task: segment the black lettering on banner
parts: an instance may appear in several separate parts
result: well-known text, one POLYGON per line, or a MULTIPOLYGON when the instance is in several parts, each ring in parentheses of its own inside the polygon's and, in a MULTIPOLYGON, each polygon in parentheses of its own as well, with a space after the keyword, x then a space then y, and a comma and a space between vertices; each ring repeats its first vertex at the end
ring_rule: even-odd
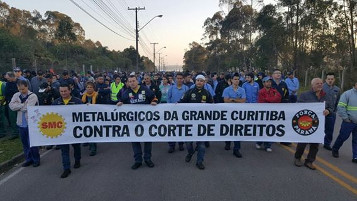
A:
POLYGON ((135 134, 138 138, 139 137, 143 136, 144 132, 144 127, 141 125, 137 125, 135 128, 135 134))
POLYGON ((78 113, 73 112, 72 115, 72 122, 82 122, 83 117, 83 113, 82 112, 78 112, 78 113))
POLYGON ((276 129, 274 125, 268 125, 266 128, 266 135, 270 137, 274 136, 276 132, 276 129))
POLYGON ((252 136, 251 129, 252 126, 254 126, 250 124, 246 124, 245 127, 244 132, 244 136, 252 136))
POLYGON ((167 128, 166 125, 160 125, 158 128, 158 135, 162 137, 164 137, 165 136, 167 132, 167 128))
POLYGON ((207 127, 207 136, 213 136, 216 134, 213 133, 215 125, 216 124, 208 124, 207 127))
POLYGON ((151 137, 155 137, 157 134, 157 132, 152 130, 155 129, 156 131, 157 127, 157 126, 153 124, 154 125, 150 125, 149 128, 149 134, 151 137))
MULTIPOLYGON (((79 126, 75 126, 73 129, 73 136, 76 138, 81 138, 82 136, 82 134, 81 133, 77 133, 77 130, 81 130, 80 131, 83 129, 79 126)), ((72 114, 74 114, 73 112, 72 114)))
POLYGON ((160 112, 159 111, 155 111, 154 114, 154 116, 153 120, 156 121, 160 120, 160 112))
POLYGON ((189 124, 190 125, 185 125, 185 136, 192 136, 193 135, 191 131, 192 131, 192 129, 193 125, 189 124))
POLYGON ((228 125, 222 124, 220 126, 220 136, 224 136, 228 135, 229 131, 230 130, 228 125))
POLYGON ((235 120, 234 121, 239 119, 238 116, 238 111, 232 111, 231 116, 231 120, 235 120))
POLYGON ((277 129, 278 133, 277 131, 276 136, 281 137, 285 135, 285 129, 284 131, 285 126, 281 124, 277 126, 277 129))
POLYGON ((206 126, 202 124, 198 124, 198 136, 204 136, 206 134, 206 130, 207 130, 206 126))
POLYGON ((176 121, 178 120, 178 116, 177 111, 171 111, 173 112, 168 111, 164 111, 164 120, 169 120, 173 121, 171 120, 176 120, 176 121))

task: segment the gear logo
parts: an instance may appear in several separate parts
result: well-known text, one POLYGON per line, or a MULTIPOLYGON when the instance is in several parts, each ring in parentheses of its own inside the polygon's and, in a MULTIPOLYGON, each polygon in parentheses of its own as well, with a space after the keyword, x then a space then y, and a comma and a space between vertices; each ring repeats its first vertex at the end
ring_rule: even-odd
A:
POLYGON ((295 114, 292 121, 292 126, 296 133, 303 136, 307 136, 312 134, 317 130, 319 125, 319 121, 318 117, 316 113, 310 110, 304 109, 306 110, 302 110, 295 114))
POLYGON ((46 136, 48 138, 56 138, 62 135, 63 134, 66 127, 65 119, 60 115, 56 113, 47 113, 41 117, 39 123, 38 122, 38 127, 42 135, 46 136))

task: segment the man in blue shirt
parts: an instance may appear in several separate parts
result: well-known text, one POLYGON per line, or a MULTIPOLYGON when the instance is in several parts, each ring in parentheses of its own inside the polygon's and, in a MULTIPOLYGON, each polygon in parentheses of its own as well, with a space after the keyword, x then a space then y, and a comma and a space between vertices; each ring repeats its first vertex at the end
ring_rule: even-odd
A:
POLYGON ((289 94, 289 102, 292 103, 296 103, 297 101, 297 92, 299 89, 299 82, 297 78, 295 77, 294 76, 292 72, 287 72, 288 78, 285 79, 285 82, 288 88, 289 94))
MULTIPOLYGON (((239 87, 239 74, 237 73, 233 75, 232 81, 232 85, 228 87, 223 91, 223 95, 222 96, 224 99, 224 103, 245 103, 246 99, 246 97, 245 90, 241 87, 239 87)), ((240 150, 240 141, 234 141, 233 156, 234 154, 237 158, 241 158, 242 156, 239 150, 240 150)), ((225 150, 230 150, 230 146, 231 142, 230 141, 226 141, 225 150)))
POLYGON ((245 76, 246 77, 246 81, 242 86, 242 87, 245 91, 246 95, 246 103, 257 103, 258 101, 259 84, 255 82, 254 81, 254 74, 252 73, 250 73, 245 76))
MULTIPOLYGON (((168 103, 175 103, 179 102, 182 97, 184 96, 185 92, 189 90, 189 87, 183 84, 184 79, 183 74, 179 72, 179 73, 176 74, 176 84, 171 86, 168 92, 168 96, 167 99, 168 103)), ((168 141, 169 147, 168 153, 173 153, 175 150, 175 146, 176 142, 169 142, 168 141)), ((183 142, 179 142, 179 150, 182 151, 184 150, 183 144, 185 143, 183 142)))

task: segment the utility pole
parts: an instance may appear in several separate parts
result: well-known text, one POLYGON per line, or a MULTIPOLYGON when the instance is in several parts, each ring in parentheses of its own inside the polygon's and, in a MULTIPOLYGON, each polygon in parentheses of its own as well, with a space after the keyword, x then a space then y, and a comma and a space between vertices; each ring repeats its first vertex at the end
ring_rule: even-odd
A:
POLYGON ((159 54, 159 73, 160 71, 160 67, 161 57, 160 59, 161 53, 157 53, 159 54))
POLYGON ((154 49, 153 54, 153 60, 154 66, 154 70, 156 73, 155 59, 156 59, 155 56, 156 52, 155 45, 159 43, 150 43, 152 44, 154 48, 152 49, 154 49))
POLYGON ((137 51, 136 60, 136 70, 138 73, 139 69, 138 71, 139 65, 139 54, 138 45, 139 35, 139 31, 138 16, 137 17, 138 10, 145 10, 145 7, 142 8, 138 7, 132 8, 128 7, 128 10, 135 10, 136 20, 136 31, 135 29, 136 35, 136 53, 137 51))

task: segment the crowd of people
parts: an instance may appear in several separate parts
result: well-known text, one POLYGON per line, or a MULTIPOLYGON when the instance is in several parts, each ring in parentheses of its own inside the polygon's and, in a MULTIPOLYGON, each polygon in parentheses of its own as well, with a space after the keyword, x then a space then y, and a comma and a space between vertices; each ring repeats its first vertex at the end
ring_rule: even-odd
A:
MULTIPOLYGON (((200 72, 144 73, 109 72, 99 73, 87 72, 84 76, 65 70, 60 74, 40 71, 32 72, 27 70, 23 72, 20 68, 16 67, 10 72, 4 73, 0 85, 0 137, 4 137, 7 133, 11 133, 10 140, 20 137, 21 139, 26 160, 22 166, 26 167, 32 165, 37 168, 40 164, 39 147, 30 147, 27 111, 27 106, 42 105, 61 105, 84 104, 110 104, 120 106, 124 104, 152 104, 150 105, 173 103, 235 103, 238 109, 240 103, 267 103, 326 102, 323 113, 326 119, 325 128, 324 148, 331 151, 333 157, 339 157, 339 149, 352 133, 352 147, 353 153, 352 162, 357 164, 357 81, 354 87, 341 95, 341 91, 335 84, 335 73, 327 73, 325 82, 318 77, 311 80, 311 89, 298 95, 299 87, 299 81, 292 72, 288 72, 283 76, 281 70, 275 69, 269 76, 261 72, 219 73, 200 72), (339 134, 335 142, 332 146, 334 128, 337 112, 343 120, 339 134)), ((190 162, 193 155, 197 150, 196 166, 200 169, 205 169, 204 163, 205 149, 210 146, 209 142, 178 142, 178 150, 183 151, 186 143, 187 154, 184 161, 190 162)), ((130 168, 136 169, 142 166, 143 160, 148 167, 154 167, 151 157, 152 142, 145 142, 142 150, 140 142, 132 142, 135 163, 130 168)), ((310 149, 307 157, 303 163, 301 158, 308 143, 298 143, 296 150, 294 164, 299 167, 304 165, 310 169, 316 169, 313 163, 317 155, 319 144, 310 142, 310 149)), ((67 178, 71 172, 70 165, 69 145, 57 145, 55 149, 61 149, 64 172, 61 174, 61 178, 67 178)), ((75 160, 73 168, 80 168, 81 153, 81 144, 73 144, 75 160)), ((272 142, 255 142, 256 149, 262 149, 268 152, 272 152, 272 142)), ((242 157, 240 141, 233 141, 233 155, 238 158, 242 157)), ((97 152, 97 143, 86 143, 82 146, 89 146, 91 156, 95 156, 97 152)), ((168 153, 176 152, 176 142, 168 142, 168 153)), ((225 142, 224 150, 231 150, 231 142, 225 142)), ((292 143, 281 142, 282 145, 288 146, 292 143)), ((47 146, 48 150, 54 146, 47 146)))

